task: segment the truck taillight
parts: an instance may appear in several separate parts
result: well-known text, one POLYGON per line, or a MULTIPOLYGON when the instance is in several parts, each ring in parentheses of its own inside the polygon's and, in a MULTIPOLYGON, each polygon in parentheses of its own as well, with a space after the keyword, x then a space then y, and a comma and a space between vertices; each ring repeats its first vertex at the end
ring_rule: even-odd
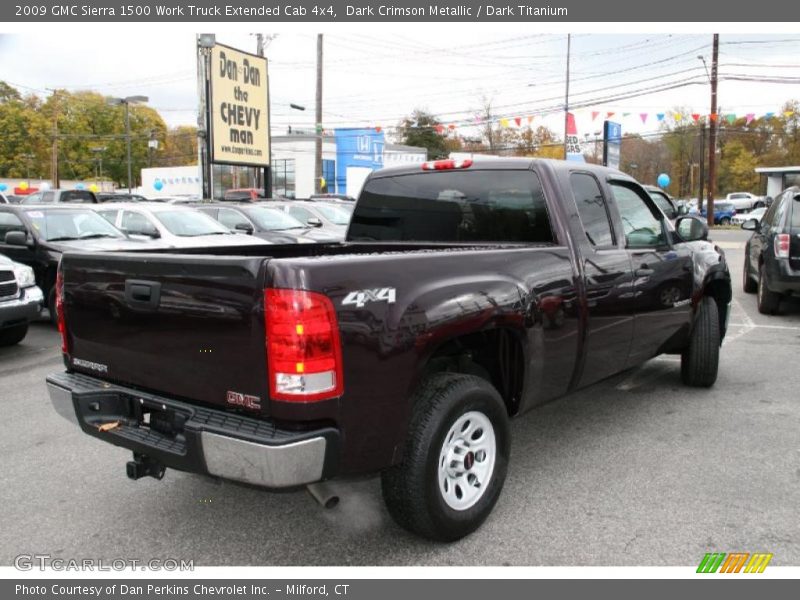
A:
POLYGON ((343 373, 340 338, 336 314, 331 300, 325 295, 308 291, 269 288, 265 290, 265 308, 266 342, 270 397, 275 400, 291 402, 303 402, 318 401, 339 396, 343 393, 343 373))
POLYGON ((422 170, 442 170, 461 169, 470 167, 474 162, 470 159, 458 160, 447 159, 441 160, 422 162, 422 170))
POLYGON ((790 251, 790 234, 777 234, 774 239, 774 253, 777 258, 788 258, 790 251))
POLYGON ((57 327, 61 337, 62 345, 61 344, 62 353, 67 354, 69 351, 64 312, 64 289, 63 274, 61 270, 58 270, 56 279, 55 290, 55 307, 50 307, 51 310, 55 310, 57 321, 57 327))

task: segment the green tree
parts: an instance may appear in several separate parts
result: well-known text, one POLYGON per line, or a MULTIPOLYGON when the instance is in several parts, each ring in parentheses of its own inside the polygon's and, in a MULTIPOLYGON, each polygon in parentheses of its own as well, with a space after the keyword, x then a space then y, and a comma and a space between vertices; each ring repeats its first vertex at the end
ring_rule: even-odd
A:
POLYGON ((158 166, 176 166, 193 165, 197 163, 198 154, 197 143, 197 128, 194 126, 178 126, 167 131, 162 154, 159 159, 158 166))
POLYGON ((754 171, 758 164, 757 159, 740 141, 736 140, 726 144, 721 154, 720 165, 717 187, 720 194, 726 194, 733 191, 746 191, 757 192, 759 184, 759 175, 754 171))
POLYGON ((48 126, 45 118, 41 113, 38 99, 34 96, 23 97, 13 88, 4 82, 0 82, 0 160, 0 176, 6 177, 33 178, 45 177, 47 173, 46 161, 51 138, 48 132, 48 126))
POLYGON ((411 115, 404 118, 398 126, 397 134, 401 144, 427 148, 429 159, 438 159, 448 156, 447 143, 443 134, 446 130, 437 117, 423 109, 418 108, 413 111, 411 115))
MULTIPOLYGON (((109 98, 95 92, 71 92, 59 90, 47 99, 41 111, 51 123, 54 117, 58 123, 59 169, 61 177, 80 180, 95 178, 101 157, 104 178, 114 181, 121 186, 127 187, 127 162, 125 116, 125 105, 110 105, 109 98)), ((135 187, 140 181, 140 170, 149 163, 148 141, 153 137, 163 143, 166 136, 166 125, 155 109, 147 106, 130 104, 131 163, 134 180, 131 185, 135 187)))

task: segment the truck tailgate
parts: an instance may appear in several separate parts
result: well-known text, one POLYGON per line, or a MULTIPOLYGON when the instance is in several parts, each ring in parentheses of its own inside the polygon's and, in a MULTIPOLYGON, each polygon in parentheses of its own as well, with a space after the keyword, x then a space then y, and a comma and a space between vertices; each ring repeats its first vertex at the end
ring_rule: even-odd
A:
POLYGON ((269 410, 263 315, 264 282, 267 259, 263 257, 120 253, 87 254, 67 253, 62 259, 61 267, 64 280, 64 312, 68 333, 68 351, 71 369, 111 381, 214 406, 243 405, 264 415, 269 410))

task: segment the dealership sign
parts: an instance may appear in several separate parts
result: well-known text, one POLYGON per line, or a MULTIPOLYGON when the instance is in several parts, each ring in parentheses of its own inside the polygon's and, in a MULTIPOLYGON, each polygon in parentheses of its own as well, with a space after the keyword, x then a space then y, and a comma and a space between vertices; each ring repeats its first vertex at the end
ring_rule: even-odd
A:
POLYGON ((383 167, 384 161, 384 148, 385 142, 384 133, 373 128, 338 128, 334 132, 337 153, 336 166, 336 192, 356 195, 360 189, 360 184, 369 172, 383 167), (358 189, 353 186, 354 182, 358 189))
POLYGON ((268 72, 266 58, 242 52, 223 45, 215 45, 211 50, 210 76, 211 140, 212 162, 261 167, 269 166, 268 72))
POLYGON ((620 150, 622 138, 622 128, 621 124, 606 120, 604 123, 604 148, 603 165, 613 168, 619 169, 620 159, 620 150))

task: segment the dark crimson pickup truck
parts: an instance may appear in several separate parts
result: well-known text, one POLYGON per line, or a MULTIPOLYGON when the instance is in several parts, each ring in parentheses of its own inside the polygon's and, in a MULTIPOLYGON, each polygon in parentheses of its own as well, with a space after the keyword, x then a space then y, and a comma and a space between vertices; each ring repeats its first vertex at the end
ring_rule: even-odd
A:
POLYGON ((162 477, 166 467, 273 488, 315 485, 330 479, 380 473, 384 498, 392 517, 405 528, 434 540, 456 540, 480 526, 498 500, 510 461, 509 418, 664 353, 680 354, 682 381, 691 386, 711 386, 716 379, 720 345, 725 333, 732 292, 724 254, 707 240, 708 228, 694 217, 680 217, 672 226, 640 185, 621 172, 585 164, 524 159, 480 161, 439 161, 375 172, 365 181, 344 243, 112 253, 66 253, 59 266, 57 304, 66 371, 47 377, 54 408, 91 436, 134 451, 127 475, 162 477))

